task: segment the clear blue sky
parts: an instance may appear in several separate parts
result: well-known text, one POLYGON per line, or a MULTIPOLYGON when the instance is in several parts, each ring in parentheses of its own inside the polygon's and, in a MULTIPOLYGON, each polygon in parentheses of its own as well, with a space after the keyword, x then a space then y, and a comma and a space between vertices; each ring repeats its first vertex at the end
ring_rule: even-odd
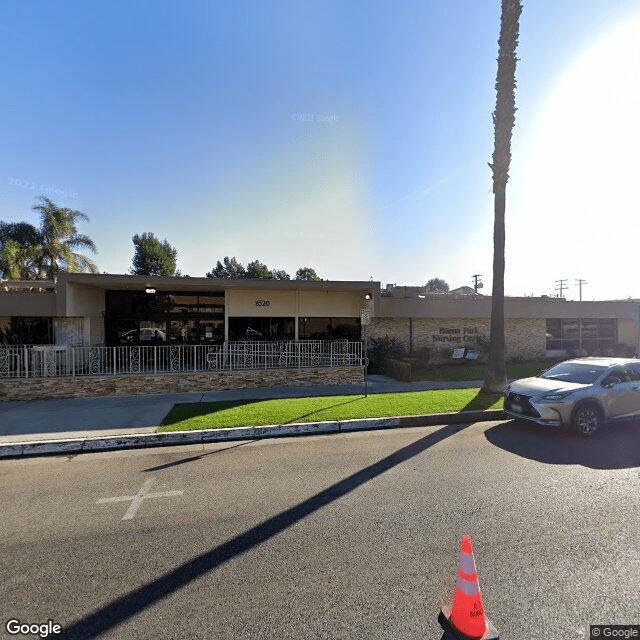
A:
MULTIPOLYGON (((245 262, 256 259, 291 273, 306 263, 327 280, 370 279, 416 286, 438 275, 453 287, 471 284, 472 273, 484 274, 485 294, 491 290, 493 202, 490 168, 500 1, 218 1, 40 2, 27 0, 0 3, 0 120, 0 219, 38 222, 31 205, 40 192, 91 217, 80 229, 97 242, 96 262, 101 271, 126 274, 132 262, 134 233, 152 232, 178 248, 178 265, 183 273, 201 277, 227 254, 245 262)), ((513 157, 507 196, 507 295, 553 294, 556 279, 568 279, 568 297, 577 298, 576 278, 585 278, 584 299, 640 297, 636 263, 637 201, 640 89, 640 0, 525 0, 521 21, 513 157)))

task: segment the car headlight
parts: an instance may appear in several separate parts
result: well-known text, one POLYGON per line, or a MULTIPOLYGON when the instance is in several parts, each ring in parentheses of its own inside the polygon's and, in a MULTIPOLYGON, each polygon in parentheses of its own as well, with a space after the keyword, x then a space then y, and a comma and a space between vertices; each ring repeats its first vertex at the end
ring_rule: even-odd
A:
POLYGON ((543 400, 555 402, 560 401, 565 399, 573 393, 572 391, 566 391, 562 392, 552 392, 544 395, 539 398, 543 400))

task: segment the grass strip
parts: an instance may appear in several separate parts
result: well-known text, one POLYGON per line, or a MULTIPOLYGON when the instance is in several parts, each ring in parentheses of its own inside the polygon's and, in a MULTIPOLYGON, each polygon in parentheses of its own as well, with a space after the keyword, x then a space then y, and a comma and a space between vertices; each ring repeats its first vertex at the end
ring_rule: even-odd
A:
POLYGON ((372 394, 367 397, 360 395, 348 395, 261 400, 243 400, 206 403, 176 404, 164 419, 157 431, 162 432, 248 426, 279 425, 293 423, 426 414, 477 410, 502 409, 503 396, 495 394, 480 394, 478 388, 397 393, 372 394))
MULTIPOLYGON (((467 362, 440 365, 414 370, 412 374, 412 380, 447 381, 459 381, 484 380, 487 374, 486 365, 467 362)), ((534 376, 555 364, 557 360, 542 360, 522 363, 506 363, 506 373, 508 378, 515 379, 534 376)))

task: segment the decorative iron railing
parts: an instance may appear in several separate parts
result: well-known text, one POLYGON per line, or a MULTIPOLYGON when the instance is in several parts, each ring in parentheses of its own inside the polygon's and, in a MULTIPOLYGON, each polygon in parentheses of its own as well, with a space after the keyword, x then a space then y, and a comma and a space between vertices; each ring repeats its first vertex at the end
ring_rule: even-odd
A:
POLYGON ((93 346, 56 346, 52 345, 0 346, 0 378, 30 378, 105 375, 143 374, 209 371, 326 367, 344 366, 359 367, 363 365, 362 342, 305 340, 301 341, 256 341, 226 342, 220 345, 121 346, 115 347, 93 346))

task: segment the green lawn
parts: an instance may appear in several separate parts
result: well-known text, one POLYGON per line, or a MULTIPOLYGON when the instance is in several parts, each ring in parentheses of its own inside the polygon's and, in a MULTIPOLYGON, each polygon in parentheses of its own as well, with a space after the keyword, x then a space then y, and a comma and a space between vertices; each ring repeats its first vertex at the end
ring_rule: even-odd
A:
POLYGON ((269 400, 231 401, 210 403, 176 404, 156 431, 178 431, 229 427, 252 426, 378 417, 412 415, 502 408, 502 396, 493 394, 480 394, 478 388, 382 394, 373 394, 366 397, 359 395, 312 397, 269 400))
MULTIPOLYGON (((468 362, 459 363, 436 366, 431 368, 419 369, 413 371, 413 380, 454 381, 483 380, 486 374, 485 364, 472 364, 468 362)), ((506 365, 507 377, 515 379, 537 375, 541 371, 547 369, 553 365, 557 361, 546 360, 506 365)))

